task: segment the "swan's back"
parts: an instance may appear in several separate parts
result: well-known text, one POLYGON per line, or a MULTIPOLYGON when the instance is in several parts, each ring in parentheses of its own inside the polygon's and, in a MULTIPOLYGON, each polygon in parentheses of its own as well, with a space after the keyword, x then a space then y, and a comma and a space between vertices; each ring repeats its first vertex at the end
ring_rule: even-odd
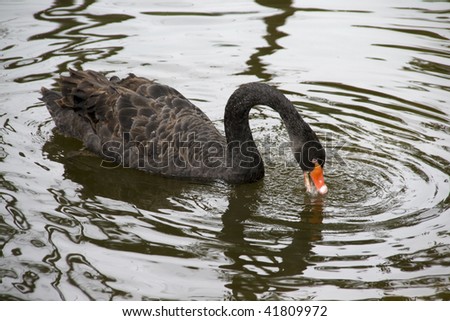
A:
POLYGON ((80 139, 88 149, 102 156, 110 166, 114 164, 121 166, 141 169, 170 176, 208 178, 219 175, 217 168, 223 166, 225 140, 205 114, 175 89, 132 74, 122 80, 115 76, 108 80, 103 74, 92 71, 78 71, 70 70, 70 76, 60 78, 61 93, 42 88, 42 97, 57 127, 62 134, 80 139))

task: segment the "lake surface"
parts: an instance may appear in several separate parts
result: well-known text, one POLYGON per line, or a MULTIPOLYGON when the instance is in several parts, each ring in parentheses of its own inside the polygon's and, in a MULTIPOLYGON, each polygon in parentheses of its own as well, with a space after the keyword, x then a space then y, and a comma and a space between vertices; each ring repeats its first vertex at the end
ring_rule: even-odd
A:
POLYGON ((450 300, 450 29, 450 3, 446 1, 281 1, 277 0, 243 1, 181 1, 70 0, 39 1, 26 0, 0 2, 0 262, 0 298, 4 300, 374 300, 450 300), (280 149, 288 138, 277 114, 264 105, 253 109, 251 125, 266 162, 266 177, 258 183, 235 186, 220 182, 202 183, 161 178, 135 170, 102 168, 100 159, 82 152, 81 143, 58 134, 44 105, 38 100, 40 87, 57 87, 55 78, 70 67, 96 70, 125 77, 130 72, 173 86, 200 107, 222 131, 223 109, 230 94, 242 83, 260 81, 274 85, 287 95, 326 145, 328 157, 324 175, 330 192, 323 198, 306 195, 302 175, 289 150, 280 149))

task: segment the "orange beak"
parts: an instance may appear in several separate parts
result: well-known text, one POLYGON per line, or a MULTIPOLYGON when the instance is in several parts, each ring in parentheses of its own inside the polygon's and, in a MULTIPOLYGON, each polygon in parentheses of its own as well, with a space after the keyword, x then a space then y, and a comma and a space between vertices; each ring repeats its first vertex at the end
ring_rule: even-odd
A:
POLYGON ((328 189, 326 185, 324 180, 323 171, 322 167, 318 164, 316 163, 314 168, 309 174, 306 172, 304 173, 305 185, 307 189, 308 192, 312 192, 312 188, 308 175, 310 176, 319 194, 323 195, 327 193, 328 189))

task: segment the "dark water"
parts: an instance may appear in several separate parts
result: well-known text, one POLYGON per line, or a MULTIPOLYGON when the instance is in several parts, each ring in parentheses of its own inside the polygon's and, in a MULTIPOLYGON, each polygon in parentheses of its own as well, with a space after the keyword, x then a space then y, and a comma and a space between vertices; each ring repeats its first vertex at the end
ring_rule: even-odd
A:
POLYGON ((255 299, 269 300, 311 299, 330 300, 401 299, 450 300, 450 125, 450 30, 450 3, 445 1, 209 1, 69 1, 71 0, 0 2, 0 59, 2 66, 0 88, 0 299, 27 300, 132 300, 151 299, 192 300, 255 299), (274 84, 290 98, 326 144, 329 157, 325 175, 330 192, 325 198, 306 196, 300 170, 292 165, 292 155, 267 146, 281 146, 288 139, 276 113, 265 107, 254 109, 251 124, 266 159, 266 177, 259 183, 237 186, 220 183, 199 183, 166 179, 132 170, 100 168, 100 159, 80 153, 81 143, 52 132, 54 125, 38 96, 40 86, 55 87, 55 77, 69 67, 98 70, 123 76, 131 72, 174 86, 201 107, 221 130, 224 104, 238 84, 257 80, 274 84))

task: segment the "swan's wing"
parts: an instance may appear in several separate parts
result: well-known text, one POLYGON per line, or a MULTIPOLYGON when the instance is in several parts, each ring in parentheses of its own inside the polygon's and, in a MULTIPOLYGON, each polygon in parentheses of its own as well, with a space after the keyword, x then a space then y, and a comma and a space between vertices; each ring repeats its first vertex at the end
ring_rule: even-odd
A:
POLYGON ((148 170, 161 173, 167 175, 197 177, 203 175, 202 168, 211 167, 209 163, 218 158, 223 158, 224 153, 225 139, 218 131, 208 117, 198 108, 173 88, 158 84, 141 85, 136 92, 122 94, 116 105, 124 149, 123 163, 127 166, 140 168, 144 166, 148 170), (213 144, 216 149, 206 149, 207 144, 213 144))
MULTIPOLYGON (((63 134, 81 139, 87 147, 102 156, 121 162, 126 166, 139 167, 144 163, 148 170, 170 174, 175 170, 166 166, 163 170, 164 162, 185 161, 189 159, 203 158, 204 151, 197 149, 197 153, 190 153, 198 143, 213 141, 224 144, 225 140, 205 114, 175 89, 144 78, 131 75, 121 80, 116 77, 109 79, 99 73, 92 71, 71 71, 68 77, 61 77, 61 94, 44 89, 42 90, 43 98, 57 126, 63 134)), ((186 170, 181 176, 190 175, 186 170)))

